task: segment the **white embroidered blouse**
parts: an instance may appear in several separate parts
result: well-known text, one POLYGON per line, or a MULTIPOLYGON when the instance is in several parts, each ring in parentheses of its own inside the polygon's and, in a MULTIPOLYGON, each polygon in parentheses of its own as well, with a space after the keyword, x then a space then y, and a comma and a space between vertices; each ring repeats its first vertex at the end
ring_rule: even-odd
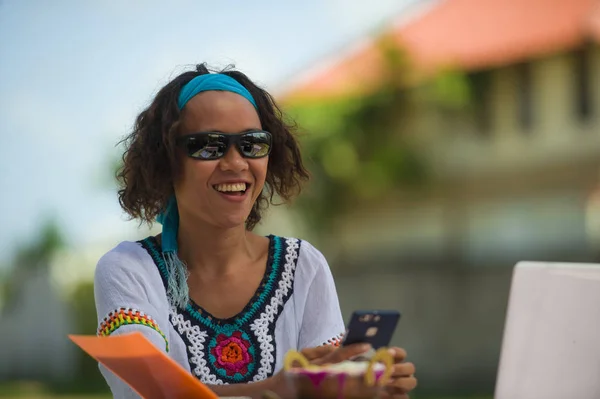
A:
MULTIPOLYGON (((345 330, 332 274, 323 255, 307 241, 269 235, 270 245, 267 268, 261 284, 252 299, 238 315, 228 319, 217 319, 191 301, 185 309, 171 305, 166 294, 166 271, 160 247, 153 236, 138 242, 122 242, 99 260, 95 274, 95 299, 99 325, 98 334, 106 336, 138 331, 182 366, 206 384, 223 384, 253 382, 268 378, 282 368, 283 357, 288 350, 295 350, 327 344, 337 344, 345 330)), ((99 366, 115 398, 139 398, 128 385, 102 366, 99 366)))

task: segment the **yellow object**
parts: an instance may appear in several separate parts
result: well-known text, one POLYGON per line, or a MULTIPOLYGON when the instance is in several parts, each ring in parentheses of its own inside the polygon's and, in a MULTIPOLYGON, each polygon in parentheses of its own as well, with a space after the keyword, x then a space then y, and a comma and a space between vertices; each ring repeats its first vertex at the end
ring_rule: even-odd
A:
POLYGON ((300 363, 302 369, 308 369, 316 367, 316 366, 311 365, 304 355, 299 352, 294 350, 291 350, 286 353, 284 360, 284 371, 288 371, 295 367, 293 367, 294 362, 300 363))
MULTIPOLYGON (((391 376, 393 369, 393 359, 387 348, 379 348, 369 361, 365 371, 363 375, 366 386, 374 386, 378 383, 381 385, 388 381, 391 376), (375 369, 375 365, 378 363, 383 363, 385 367, 383 375, 378 379, 376 378, 375 369)), ((299 368, 303 370, 317 372, 328 372, 329 365, 321 366, 311 364, 302 353, 292 350, 293 351, 288 351, 284 359, 284 370, 289 371, 295 368, 293 363, 299 363, 300 367, 299 368)), ((331 374, 345 374, 336 369, 336 371, 331 370, 331 374)))
POLYGON ((369 365, 365 374, 365 383, 369 386, 374 386, 377 381, 375 375, 374 366, 377 362, 381 362, 385 364, 385 369, 384 373, 379 380, 379 383, 382 384, 386 383, 391 376, 393 369, 393 360, 391 355, 386 348, 380 348, 370 360, 369 365))

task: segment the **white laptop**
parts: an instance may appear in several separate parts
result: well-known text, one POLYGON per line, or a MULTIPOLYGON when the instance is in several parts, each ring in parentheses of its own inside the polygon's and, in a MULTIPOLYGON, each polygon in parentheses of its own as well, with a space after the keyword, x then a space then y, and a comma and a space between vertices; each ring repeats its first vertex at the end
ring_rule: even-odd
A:
POLYGON ((600 399, 600 264, 553 263, 541 262, 520 262, 515 266, 512 280, 495 393, 495 399, 600 399))

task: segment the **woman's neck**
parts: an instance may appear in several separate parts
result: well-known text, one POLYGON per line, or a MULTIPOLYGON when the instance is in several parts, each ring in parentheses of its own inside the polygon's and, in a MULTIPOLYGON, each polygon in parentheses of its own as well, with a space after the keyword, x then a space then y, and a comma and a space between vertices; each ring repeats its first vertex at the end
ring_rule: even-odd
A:
POLYGON ((221 228, 203 223, 185 222, 190 219, 185 219, 180 221, 178 233, 178 249, 180 258, 185 262, 190 273, 201 273, 207 275, 222 275, 235 271, 235 268, 244 265, 260 256, 255 245, 257 237, 252 233, 247 231, 244 225, 231 228, 221 228))

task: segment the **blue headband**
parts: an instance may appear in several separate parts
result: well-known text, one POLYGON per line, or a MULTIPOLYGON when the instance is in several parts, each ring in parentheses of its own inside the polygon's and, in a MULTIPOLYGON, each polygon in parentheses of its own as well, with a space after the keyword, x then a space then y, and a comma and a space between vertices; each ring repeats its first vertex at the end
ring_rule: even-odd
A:
MULTIPOLYGON (((157 221, 163 225, 161 239, 162 254, 168 271, 167 293, 173 303, 177 306, 183 308, 189 306, 189 292, 187 284, 187 269, 178 256, 177 236, 179 224, 179 217, 176 199, 174 195, 169 200, 166 209, 157 216, 157 221)), ((249 91, 236 80, 228 75, 220 74, 203 74, 195 77, 182 87, 178 99, 178 108, 182 110, 191 98, 202 92, 209 91, 226 91, 235 93, 244 97, 258 110, 257 104, 249 91)))
POLYGON ((178 106, 181 111, 189 100, 198 94, 205 91, 229 91, 240 95, 245 98, 257 109, 256 103, 249 91, 236 80, 228 75, 220 74, 206 74, 197 76, 190 81, 182 88, 178 98, 178 106))

